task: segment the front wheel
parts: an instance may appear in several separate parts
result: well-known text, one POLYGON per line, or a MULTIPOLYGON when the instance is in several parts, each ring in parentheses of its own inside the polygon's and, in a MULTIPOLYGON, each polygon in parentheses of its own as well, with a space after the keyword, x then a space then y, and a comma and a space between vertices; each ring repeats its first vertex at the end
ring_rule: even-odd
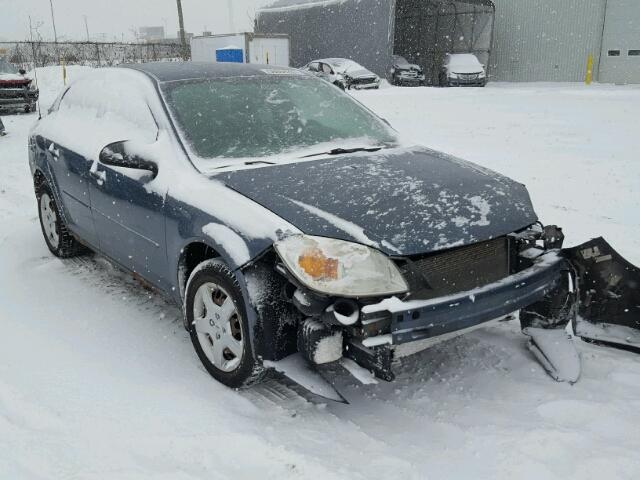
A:
POLYGON ((186 290, 185 311, 190 338, 197 354, 208 373, 222 383, 232 388, 248 387, 264 378, 265 370, 255 359, 250 339, 250 331, 247 320, 245 303, 239 285, 233 272, 221 261, 216 259, 206 261, 197 266, 189 279, 186 290))

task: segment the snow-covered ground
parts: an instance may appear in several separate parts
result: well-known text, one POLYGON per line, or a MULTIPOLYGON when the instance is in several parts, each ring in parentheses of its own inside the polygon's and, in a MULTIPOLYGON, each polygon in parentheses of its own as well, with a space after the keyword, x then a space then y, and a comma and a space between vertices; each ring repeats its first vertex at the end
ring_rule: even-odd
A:
MULTIPOLYGON (((640 355, 577 343, 583 360, 583 378, 574 386, 553 382, 533 359, 515 322, 508 322, 443 343, 403 361, 396 382, 361 385, 351 377, 336 371, 336 381, 351 404, 317 404, 275 380, 248 391, 234 392, 213 381, 200 365, 181 323, 179 310, 97 258, 63 261, 51 257, 41 237, 27 163, 26 136, 35 115, 3 116, 9 136, 0 138, 0 479, 212 479, 296 478, 395 479, 570 479, 637 478, 640 473, 640 355)), ((631 87, 562 85, 493 85, 483 89, 389 88, 355 95, 409 137, 507 174, 527 184, 541 219, 564 226, 569 245, 602 234, 632 262, 640 264, 640 136, 637 132, 640 89, 631 87)), ((49 103, 61 79, 51 70, 41 72, 44 100, 49 103)), ((83 72, 71 68, 70 78, 83 72)))

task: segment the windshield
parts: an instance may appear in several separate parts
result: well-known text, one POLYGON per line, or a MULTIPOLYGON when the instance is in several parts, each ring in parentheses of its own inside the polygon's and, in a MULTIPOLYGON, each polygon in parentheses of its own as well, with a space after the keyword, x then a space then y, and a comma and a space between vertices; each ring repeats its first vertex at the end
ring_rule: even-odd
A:
POLYGON ((211 159, 254 159, 296 153, 295 158, 300 158, 314 146, 323 151, 328 148, 361 146, 393 146, 398 142, 395 134, 386 124, 346 94, 327 82, 306 76, 255 76, 188 81, 166 84, 162 87, 173 118, 196 159, 198 168, 206 170, 221 164, 211 159))
POLYGON ((17 74, 18 74, 18 70, 11 64, 5 60, 1 59, 0 60, 0 73, 17 74))
POLYGON ((328 59, 327 62, 335 69, 344 72, 367 71, 364 67, 357 63, 351 60, 347 59, 328 59))
POLYGON ((393 58, 395 62, 398 66, 409 66, 411 65, 404 57, 400 56, 394 56, 393 58))

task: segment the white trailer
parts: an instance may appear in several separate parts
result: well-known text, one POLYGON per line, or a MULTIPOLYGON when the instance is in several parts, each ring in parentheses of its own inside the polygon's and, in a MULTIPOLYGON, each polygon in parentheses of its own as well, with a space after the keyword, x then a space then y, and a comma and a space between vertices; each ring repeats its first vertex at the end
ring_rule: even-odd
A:
POLYGON ((250 63, 267 64, 279 66, 290 66, 290 43, 288 35, 243 33, 228 34, 192 37, 190 41, 192 61, 216 62, 216 51, 224 49, 235 48, 242 49, 243 53, 244 63, 250 63))

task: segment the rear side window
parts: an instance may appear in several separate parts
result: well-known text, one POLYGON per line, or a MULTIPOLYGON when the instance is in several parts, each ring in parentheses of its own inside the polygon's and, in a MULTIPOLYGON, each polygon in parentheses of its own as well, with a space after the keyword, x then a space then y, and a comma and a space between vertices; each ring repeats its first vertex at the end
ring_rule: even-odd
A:
POLYGON ((628 56, 640 56, 640 49, 631 49, 629 50, 628 51, 628 56))
POLYGON ((608 50, 608 56, 612 57, 617 56, 615 57, 620 56, 620 50, 618 49, 614 49, 612 50, 608 50))
POLYGON ((157 126, 144 97, 136 86, 136 82, 129 79, 124 80, 116 73, 105 71, 93 73, 73 84, 65 94, 60 102, 59 115, 93 125, 93 130, 99 129, 113 141, 126 140, 134 140, 152 142, 157 136, 157 126))

